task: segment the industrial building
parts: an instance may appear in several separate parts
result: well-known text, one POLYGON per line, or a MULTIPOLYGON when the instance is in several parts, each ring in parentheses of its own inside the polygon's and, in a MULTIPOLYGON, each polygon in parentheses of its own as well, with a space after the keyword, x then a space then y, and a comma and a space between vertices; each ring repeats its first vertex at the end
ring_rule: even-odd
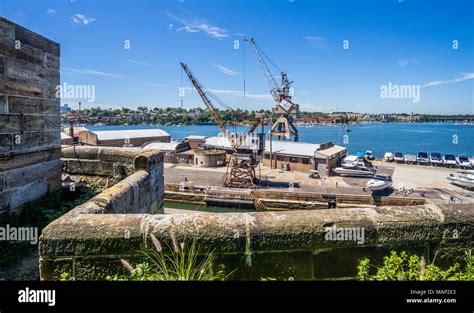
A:
POLYGON ((172 142, 155 142, 144 145, 143 149, 156 149, 161 151, 164 157, 164 162, 169 163, 192 164, 193 160, 194 152, 192 151, 188 142, 170 141, 172 142))
MULTIPOLYGON (((326 176, 330 175, 332 169, 338 166, 340 162, 347 154, 347 148, 336 145, 331 142, 320 144, 316 144, 301 142, 279 141, 275 140, 271 141, 267 140, 265 144, 262 161, 263 165, 280 169, 284 171, 293 171, 308 172, 311 170, 317 170, 321 175, 326 176)), ((228 140, 224 137, 208 137, 204 145, 209 148, 213 148, 222 149, 230 152, 232 149, 228 140)))
POLYGON ((162 142, 169 143, 171 138, 170 134, 160 129, 137 129, 133 130, 121 130, 99 131, 82 131, 78 134, 79 138, 79 143, 83 145, 102 146, 125 147, 140 147, 147 143, 156 142, 162 142))

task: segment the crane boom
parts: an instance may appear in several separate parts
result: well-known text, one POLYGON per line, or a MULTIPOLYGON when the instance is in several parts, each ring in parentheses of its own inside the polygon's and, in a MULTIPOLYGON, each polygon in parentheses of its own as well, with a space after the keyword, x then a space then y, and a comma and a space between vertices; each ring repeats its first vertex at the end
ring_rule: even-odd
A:
POLYGON ((280 98, 278 92, 279 88, 277 83, 273 75, 267 65, 260 50, 255 41, 252 37, 244 39, 251 45, 251 46, 258 61, 267 79, 267 82, 270 89, 271 94, 275 101, 278 103, 280 102, 280 98))
POLYGON ((187 65, 181 62, 180 64, 187 75, 191 82, 198 92, 202 100, 209 111, 213 119, 229 141, 233 149, 237 150, 237 145, 234 140, 230 136, 226 127, 224 123, 220 118, 215 107, 207 96, 204 90, 199 83, 190 70, 187 65))

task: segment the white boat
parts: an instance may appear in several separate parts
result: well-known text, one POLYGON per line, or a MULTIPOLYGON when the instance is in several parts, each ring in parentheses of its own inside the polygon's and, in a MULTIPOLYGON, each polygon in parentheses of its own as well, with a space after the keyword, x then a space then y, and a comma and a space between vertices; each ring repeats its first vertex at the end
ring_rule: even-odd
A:
POLYGON ((394 161, 394 154, 391 152, 386 152, 384 155, 384 160, 388 162, 390 162, 394 161))
POLYGON ((402 152, 395 152, 394 155, 394 161, 398 163, 399 162, 404 162, 405 160, 404 156, 402 152))
POLYGON ((430 160, 431 164, 436 166, 439 165, 443 165, 443 159, 440 153, 438 152, 432 152, 430 155, 430 160))
POLYGON ((471 166, 471 164, 469 158, 467 156, 459 155, 456 159, 457 162, 459 167, 466 168, 470 168, 471 166))
POLYGON ((417 160, 418 164, 428 164, 430 163, 430 159, 428 155, 428 153, 424 152, 419 152, 417 156, 417 160))
POLYGON ((414 163, 412 164, 416 163, 417 160, 417 156, 415 155, 409 154, 405 154, 404 159, 405 162, 408 163, 414 163))
POLYGON ((369 160, 373 160, 376 158, 373 156, 373 152, 371 150, 367 150, 365 153, 365 157, 369 160))
POLYGON ((451 167, 455 167, 457 164, 457 162, 455 156, 452 154, 445 154, 445 156, 443 158, 443 162, 445 166, 451 167))
POLYGON ((452 184, 466 188, 470 189, 474 189, 474 175, 468 175, 470 174, 464 175, 460 174, 454 175, 455 174, 450 174, 447 178, 452 184))
POLYGON ((368 190, 372 191, 383 190, 392 187, 392 181, 391 176, 381 175, 375 175, 372 179, 368 181, 366 186, 368 190))
POLYGON ((376 171, 374 169, 363 167, 356 166, 351 168, 347 167, 337 167, 333 169, 333 173, 334 172, 342 176, 361 177, 372 177, 374 176, 376 171))

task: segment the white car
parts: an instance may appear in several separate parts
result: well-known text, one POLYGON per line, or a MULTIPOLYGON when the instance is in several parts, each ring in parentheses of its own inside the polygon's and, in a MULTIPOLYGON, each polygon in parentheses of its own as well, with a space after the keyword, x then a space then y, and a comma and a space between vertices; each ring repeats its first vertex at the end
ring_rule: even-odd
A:
POLYGON ((443 162, 445 166, 449 167, 453 167, 457 166, 457 162, 455 156, 452 154, 445 154, 443 158, 443 162))

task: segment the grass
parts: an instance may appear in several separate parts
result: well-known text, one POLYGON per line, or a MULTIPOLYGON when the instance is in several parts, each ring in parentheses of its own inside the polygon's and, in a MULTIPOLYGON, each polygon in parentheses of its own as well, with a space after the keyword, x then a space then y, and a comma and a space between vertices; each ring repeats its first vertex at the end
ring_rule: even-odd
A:
POLYGON ((178 243, 173 232, 171 231, 172 247, 168 253, 164 253, 162 247, 161 242, 151 233, 151 237, 153 245, 153 249, 149 249, 144 252, 145 261, 133 267, 128 261, 121 259, 123 265, 128 271, 127 275, 117 276, 108 276, 106 280, 123 281, 213 281, 226 280, 230 274, 226 275, 224 266, 220 265, 217 271, 214 270, 214 257, 212 251, 203 252, 199 249, 196 239, 193 239, 191 243, 185 241, 179 244, 178 243))

